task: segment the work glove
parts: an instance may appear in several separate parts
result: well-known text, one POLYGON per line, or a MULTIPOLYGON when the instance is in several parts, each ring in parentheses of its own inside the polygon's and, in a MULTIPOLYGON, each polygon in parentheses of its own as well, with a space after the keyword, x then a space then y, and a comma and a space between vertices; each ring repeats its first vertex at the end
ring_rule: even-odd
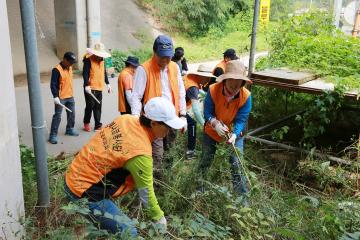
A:
POLYGON ((109 94, 112 92, 112 89, 110 84, 107 84, 107 90, 109 94))
POLYGON ((210 123, 212 127, 217 133, 220 136, 224 137, 229 130, 227 126, 215 118, 214 118, 210 120, 210 123))
POLYGON ((85 88, 85 92, 89 94, 91 94, 91 87, 90 86, 86 86, 85 88))
POLYGON ((157 224, 161 224, 164 228, 165 232, 167 228, 167 221, 165 217, 164 216, 161 218, 156 222, 154 223, 157 224))
POLYGON ((187 120, 186 117, 180 117, 185 123, 184 127, 182 128, 181 132, 184 133, 187 131, 187 126, 188 128, 187 124, 187 120))
POLYGON ((232 133, 231 136, 229 133, 229 139, 225 142, 228 144, 234 145, 237 138, 236 134, 232 133))
POLYGON ((60 99, 58 98, 60 97, 55 97, 54 99, 54 103, 58 105, 62 104, 61 103, 60 99))

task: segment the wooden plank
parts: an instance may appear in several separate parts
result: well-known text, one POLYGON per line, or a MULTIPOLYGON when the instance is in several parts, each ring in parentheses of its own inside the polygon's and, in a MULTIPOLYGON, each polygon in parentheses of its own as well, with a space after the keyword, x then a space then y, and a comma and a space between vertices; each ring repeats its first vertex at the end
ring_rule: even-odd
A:
POLYGON ((262 71, 256 72, 254 72, 251 76, 251 78, 274 81, 277 82, 291 84, 296 85, 300 85, 312 80, 316 79, 317 77, 315 74, 307 72, 299 72, 287 69, 271 69, 262 71))

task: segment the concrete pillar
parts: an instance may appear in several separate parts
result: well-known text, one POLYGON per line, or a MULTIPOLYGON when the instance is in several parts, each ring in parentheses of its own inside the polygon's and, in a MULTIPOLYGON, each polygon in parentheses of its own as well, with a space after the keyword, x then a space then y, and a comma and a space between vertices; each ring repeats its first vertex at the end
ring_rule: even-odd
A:
POLYGON ((23 234, 23 228, 19 221, 24 215, 24 206, 22 182, 21 167, 18 134, 17 119, 13 73, 10 39, 6 1, 0 0, 0 31, 2 35, 0 39, 1 52, 0 57, 0 64, 2 71, 2 78, 0 90, 0 96, 4 100, 0 102, 0 161, 1 159, 0 176, 0 239, 20 239, 23 234))
POLYGON ((340 17, 342 9, 342 0, 334 0, 334 26, 335 24, 336 28, 339 28, 340 17))
POLYGON ((56 38, 56 48, 57 56, 62 60, 63 54, 67 51, 71 51, 75 53, 78 59, 78 63, 73 67, 77 68, 82 69, 82 58, 85 53, 87 45, 87 34, 86 11, 86 0, 54 0, 55 16, 56 38))
POLYGON ((100 42, 101 40, 101 25, 100 4, 100 0, 87 0, 87 17, 88 43, 88 47, 93 47, 95 43, 100 42))

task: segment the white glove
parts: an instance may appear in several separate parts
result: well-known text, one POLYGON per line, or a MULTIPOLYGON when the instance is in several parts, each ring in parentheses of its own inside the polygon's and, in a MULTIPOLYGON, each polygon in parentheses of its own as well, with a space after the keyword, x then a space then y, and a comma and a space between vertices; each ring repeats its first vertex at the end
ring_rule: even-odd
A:
POLYGON ((210 123, 213 128, 214 128, 218 135, 223 137, 229 130, 227 126, 221 123, 220 121, 215 118, 211 119, 210 123))
POLYGON ((182 128, 181 132, 184 133, 187 131, 188 126, 187 125, 187 121, 186 117, 180 117, 185 123, 184 127, 182 128))
POLYGON ((86 86, 85 88, 85 92, 89 94, 91 94, 91 87, 90 86, 86 86))
POLYGON ((232 133, 230 137, 227 141, 226 143, 234 145, 237 138, 236 134, 232 133))
POLYGON ((56 97, 55 99, 54 97, 54 103, 58 105, 62 104, 61 103, 60 99, 58 98, 60 97, 56 97))
POLYGON ((109 84, 107 84, 107 89, 108 93, 111 93, 112 91, 111 85, 109 84))
POLYGON ((164 216, 156 222, 154 223, 157 224, 162 224, 160 225, 164 226, 165 231, 167 227, 167 221, 165 217, 164 216))

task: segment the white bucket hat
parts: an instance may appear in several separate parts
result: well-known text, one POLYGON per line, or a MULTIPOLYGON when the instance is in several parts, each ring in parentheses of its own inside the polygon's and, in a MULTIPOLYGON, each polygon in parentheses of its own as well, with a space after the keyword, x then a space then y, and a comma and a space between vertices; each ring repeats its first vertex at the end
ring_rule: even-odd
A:
POLYGON ((176 115, 176 113, 174 105, 168 100, 162 97, 154 97, 156 98, 152 98, 145 104, 144 109, 144 115, 149 119, 155 121, 163 122, 170 127, 174 129, 181 129, 185 126, 185 122, 176 115))
POLYGON ((90 54, 91 54, 95 55, 99 57, 106 58, 111 57, 111 54, 106 51, 105 48, 105 47, 103 43, 96 43, 93 48, 87 48, 87 52, 90 54))
POLYGON ((200 64, 198 67, 197 71, 195 72, 190 72, 186 75, 190 76, 188 75, 194 75, 199 76, 206 77, 210 78, 215 77, 212 73, 212 68, 208 65, 204 64, 200 64))

